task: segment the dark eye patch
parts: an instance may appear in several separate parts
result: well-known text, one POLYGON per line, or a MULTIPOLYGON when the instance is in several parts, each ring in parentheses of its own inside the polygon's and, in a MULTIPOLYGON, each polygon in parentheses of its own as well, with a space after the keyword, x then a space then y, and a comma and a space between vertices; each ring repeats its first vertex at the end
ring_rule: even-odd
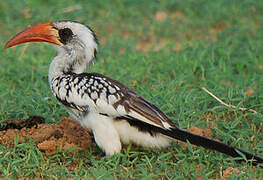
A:
POLYGON ((68 28, 63 28, 65 29, 60 29, 58 32, 60 40, 60 43, 61 41, 64 45, 65 44, 72 39, 73 35, 73 34, 72 30, 68 28))

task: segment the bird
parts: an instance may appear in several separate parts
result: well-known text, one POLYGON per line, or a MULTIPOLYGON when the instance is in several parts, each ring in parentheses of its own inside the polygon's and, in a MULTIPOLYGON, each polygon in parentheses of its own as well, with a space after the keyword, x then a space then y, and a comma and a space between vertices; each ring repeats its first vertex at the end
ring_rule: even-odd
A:
POLYGON ((235 157, 240 161, 251 162, 254 166, 263 162, 263 158, 235 147, 230 146, 221 142, 192 133, 180 128, 162 111, 152 103, 120 82, 104 75, 94 72, 88 73, 84 71, 96 62, 98 50, 98 40, 94 31, 88 26, 75 21, 64 20, 64 21, 41 23, 27 28, 16 35, 5 44, 5 49, 24 43, 31 42, 45 42, 53 44, 58 53, 54 58, 49 66, 48 77, 49 84, 53 94, 59 102, 63 104, 70 116, 84 127, 92 132, 96 143, 106 156, 111 156, 122 151, 122 144, 134 144, 139 146, 158 149, 168 147, 175 139, 220 152, 230 156, 235 157))

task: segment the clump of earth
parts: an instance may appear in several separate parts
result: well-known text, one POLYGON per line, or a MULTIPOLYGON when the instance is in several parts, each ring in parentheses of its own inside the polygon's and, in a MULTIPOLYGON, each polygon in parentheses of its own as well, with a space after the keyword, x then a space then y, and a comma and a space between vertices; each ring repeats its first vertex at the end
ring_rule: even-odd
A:
POLYGON ((54 124, 45 124, 44 118, 37 116, 33 116, 26 120, 19 119, 13 120, 9 120, 1 123, 0 128, 0 144, 1 144, 11 149, 14 145, 14 139, 18 136, 18 142, 21 143, 31 138, 32 138, 38 148, 43 151, 48 155, 53 153, 59 148, 63 150, 66 150, 70 148, 76 147, 87 148, 91 145, 92 141, 92 136, 89 131, 83 128, 76 122, 71 119, 65 117, 61 119, 61 122, 54 124))

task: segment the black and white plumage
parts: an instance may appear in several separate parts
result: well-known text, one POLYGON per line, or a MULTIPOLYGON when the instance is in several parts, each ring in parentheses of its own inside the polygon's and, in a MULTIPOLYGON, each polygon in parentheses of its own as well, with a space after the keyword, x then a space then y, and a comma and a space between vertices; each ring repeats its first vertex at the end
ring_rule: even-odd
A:
POLYGON ((174 138, 185 142, 188 141, 193 144, 218 151, 234 157, 241 157, 238 151, 242 152, 248 160, 254 159, 253 164, 263 163, 263 159, 259 157, 241 150, 207 138, 199 136, 178 128, 160 109, 124 85, 117 81, 103 75, 96 73, 83 73, 86 68, 94 62, 98 49, 97 39, 93 31, 88 27, 76 22, 64 21, 59 22, 38 24, 27 29, 16 36, 6 44, 5 48, 9 48, 18 44, 33 41, 54 43, 58 53, 51 63, 49 71, 49 82, 54 96, 64 105, 71 116, 83 126, 89 129, 93 132, 95 140, 99 147, 108 155, 112 155, 121 151, 122 143, 132 143, 146 147, 156 148, 167 147, 174 138))
POLYGON ((93 131, 96 141, 105 152, 108 156, 121 151, 121 145, 120 140, 124 143, 133 143, 144 146, 151 147, 163 147, 168 146, 170 140, 158 134, 145 125, 150 124, 162 128, 167 127, 165 128, 173 127, 173 124, 160 110, 117 81, 97 73, 84 73, 80 74, 70 73, 52 79, 51 86, 53 93, 61 103, 65 105, 70 115, 85 127, 93 131), (140 124, 136 123, 137 120, 142 121, 140 124), (160 121, 159 118, 165 118, 167 119, 160 121), (108 147, 103 147, 109 143, 108 147), (115 145, 111 143, 115 141, 115 145))

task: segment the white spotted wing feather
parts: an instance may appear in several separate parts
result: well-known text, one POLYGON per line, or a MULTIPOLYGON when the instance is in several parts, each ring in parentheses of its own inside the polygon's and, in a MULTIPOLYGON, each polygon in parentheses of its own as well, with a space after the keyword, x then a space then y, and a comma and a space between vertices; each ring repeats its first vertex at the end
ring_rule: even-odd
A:
POLYGON ((173 124, 165 114, 155 106, 119 82, 106 77, 100 74, 94 73, 85 73, 77 75, 77 74, 61 76, 59 78, 53 79, 52 84, 52 90, 54 94, 64 105, 72 108, 76 108, 79 110, 96 112, 100 114, 104 114, 113 118, 130 116, 128 118, 134 118, 134 120, 138 120, 151 125, 166 129, 168 129, 175 126, 173 124))

